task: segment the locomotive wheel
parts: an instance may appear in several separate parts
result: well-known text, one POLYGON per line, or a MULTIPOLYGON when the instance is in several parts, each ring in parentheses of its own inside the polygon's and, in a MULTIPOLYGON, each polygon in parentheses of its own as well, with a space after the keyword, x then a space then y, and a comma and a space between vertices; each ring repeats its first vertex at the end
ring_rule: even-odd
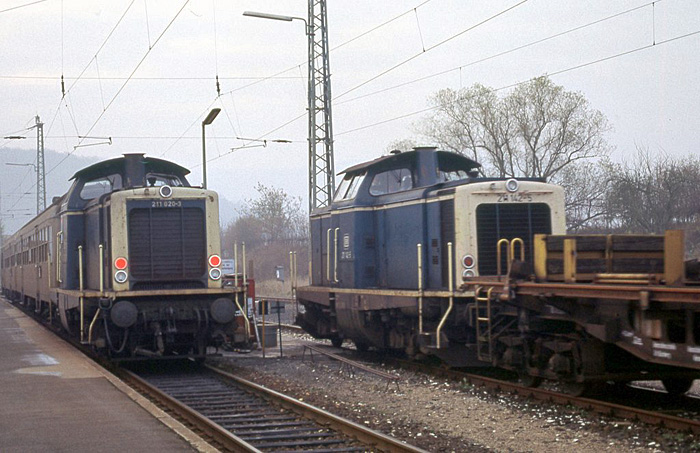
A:
POLYGON ((367 352, 369 348, 369 345, 366 343, 362 342, 354 341, 357 351, 362 352, 367 352))
POLYGON ((339 348, 342 346, 344 340, 342 339, 344 338, 337 337, 333 337, 332 339, 331 337, 331 342, 334 347, 339 348))
POLYGON ((518 377, 520 384, 526 387, 530 388, 534 388, 539 386, 542 382, 542 378, 538 376, 531 375, 525 371, 518 371, 518 377))
POLYGON ((561 385, 563 392, 574 397, 587 396, 593 396, 603 394, 605 391, 606 385, 606 381, 587 381, 585 382, 562 382, 561 385))
POLYGON ((587 383, 575 382, 562 382, 561 385, 563 393, 576 397, 579 397, 585 394, 587 390, 587 383))
POLYGON ((666 379, 662 379, 662 382, 666 390, 670 395, 675 396, 680 396, 686 393, 692 387, 694 380, 687 378, 668 378, 666 379))

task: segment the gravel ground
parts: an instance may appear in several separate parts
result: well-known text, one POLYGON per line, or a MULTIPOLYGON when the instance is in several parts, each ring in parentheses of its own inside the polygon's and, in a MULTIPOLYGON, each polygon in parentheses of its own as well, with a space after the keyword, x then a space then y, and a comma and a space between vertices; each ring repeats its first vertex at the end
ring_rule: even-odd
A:
POLYGON ((595 452, 610 451, 643 452, 700 451, 700 440, 688 435, 632 422, 612 419, 578 409, 539 403, 506 394, 494 394, 468 385, 451 382, 403 370, 381 369, 400 376, 398 387, 382 378, 361 370, 352 372, 338 362, 315 354, 312 362, 308 356, 302 360, 303 337, 284 335, 285 357, 281 358, 271 350, 264 360, 257 351, 248 355, 228 355, 218 361, 218 365, 243 377, 393 436, 432 452, 494 451, 505 452, 595 452))

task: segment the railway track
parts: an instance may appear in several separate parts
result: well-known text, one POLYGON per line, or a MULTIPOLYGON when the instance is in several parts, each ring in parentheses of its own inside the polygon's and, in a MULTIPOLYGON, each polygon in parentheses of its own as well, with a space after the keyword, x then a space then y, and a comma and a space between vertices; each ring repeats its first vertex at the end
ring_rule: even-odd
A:
MULTIPOLYGON (((645 409, 615 402, 583 397, 578 397, 547 389, 528 387, 516 383, 477 374, 429 366, 405 360, 391 359, 384 358, 383 361, 399 368, 422 372, 456 381, 469 383, 475 387, 517 395, 539 401, 562 405, 570 405, 601 414, 624 419, 632 420, 675 430, 700 434, 700 421, 675 415, 661 411, 645 409)), ((696 397, 687 397, 693 398, 692 405, 700 408, 700 400, 696 397)), ((634 387, 629 390, 641 392, 641 388, 634 387)))
MULTIPOLYGON (((371 360, 399 368, 426 373, 433 376, 446 378, 458 382, 466 382, 479 388, 513 394, 539 401, 562 405, 570 405, 601 414, 628 420, 638 421, 648 424, 700 435, 700 422, 695 415, 700 413, 700 397, 689 395, 679 398, 670 396, 666 392, 633 385, 615 388, 615 394, 605 399, 579 397, 546 388, 529 387, 510 381, 482 375, 428 365, 417 362, 378 355, 371 360), (690 418, 674 415, 680 412, 687 412, 696 418, 690 418), (680 403, 683 407, 679 409, 675 407, 663 407, 672 403, 680 403), (623 401, 632 401, 642 407, 633 407, 623 401), (653 406, 661 409, 649 409, 653 406)), ((288 330, 297 332, 296 326, 285 326, 288 330)), ((371 352, 362 353, 362 357, 374 356, 371 352)), ((355 350, 348 350, 355 354, 355 350)))
POLYGON ((131 384, 192 425, 219 448, 228 451, 323 451, 327 452, 372 451, 423 452, 417 448, 279 393, 211 367, 200 367, 165 373, 146 373, 123 370, 124 377, 131 384))

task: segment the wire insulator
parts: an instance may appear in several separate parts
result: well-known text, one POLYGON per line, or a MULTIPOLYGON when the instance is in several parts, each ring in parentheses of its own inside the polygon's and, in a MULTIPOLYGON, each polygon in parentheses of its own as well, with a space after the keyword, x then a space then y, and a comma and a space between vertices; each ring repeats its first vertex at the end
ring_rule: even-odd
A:
POLYGON ((62 99, 65 98, 65 88, 64 77, 62 73, 61 78, 61 85, 62 95, 62 99))
POLYGON ((217 97, 219 97, 221 96, 220 89, 220 85, 218 75, 216 75, 216 83, 217 97))

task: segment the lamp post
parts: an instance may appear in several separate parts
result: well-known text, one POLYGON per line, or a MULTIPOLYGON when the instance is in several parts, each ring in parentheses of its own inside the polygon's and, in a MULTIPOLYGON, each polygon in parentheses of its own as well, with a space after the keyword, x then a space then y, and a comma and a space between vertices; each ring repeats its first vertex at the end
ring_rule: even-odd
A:
POLYGON ((211 124, 220 112, 221 109, 217 108, 213 108, 209 113, 202 123, 202 147, 203 169, 203 188, 206 189, 207 187, 207 176, 206 151, 205 130, 205 126, 211 124))
POLYGON ((325 0, 309 0, 309 8, 308 21, 304 18, 249 11, 243 12, 244 16, 284 21, 302 20, 305 24, 308 41, 308 133, 309 155, 309 215, 315 209, 330 205, 335 186, 334 179, 334 168, 330 81, 330 71, 329 66, 325 0))

